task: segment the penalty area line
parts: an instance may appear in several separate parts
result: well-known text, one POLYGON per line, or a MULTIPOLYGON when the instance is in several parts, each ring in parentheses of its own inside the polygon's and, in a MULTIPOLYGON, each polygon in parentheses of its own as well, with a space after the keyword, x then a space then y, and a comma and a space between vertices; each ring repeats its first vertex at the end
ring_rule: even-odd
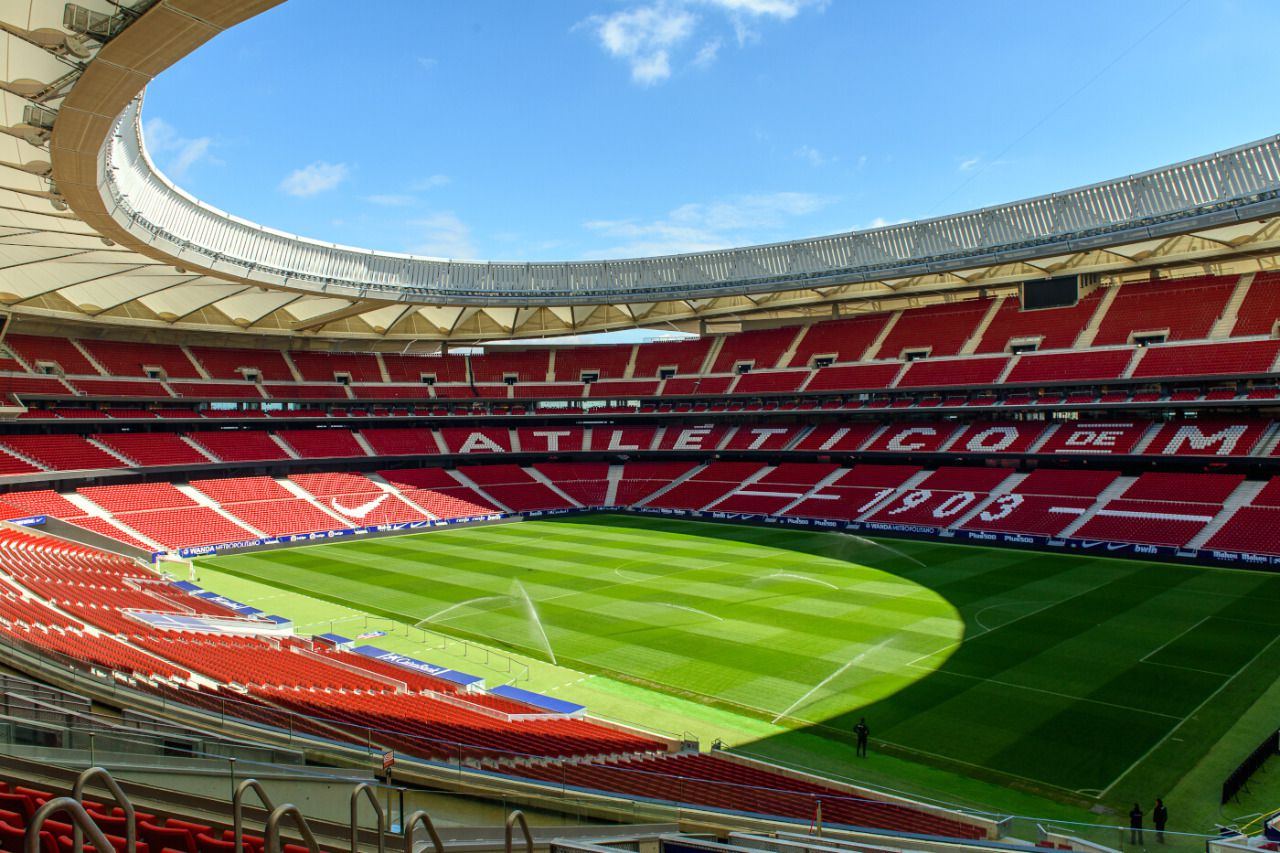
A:
POLYGON ((1113 789, 1168 740, 1188 721, 1193 718, 1216 697, 1243 672, 1265 654, 1280 639, 1279 635, 1267 643, 1252 657, 1240 667, 1207 697, 1186 715, 1163 736, 1118 776, 1102 791, 1102 797, 1107 796, 1113 789))

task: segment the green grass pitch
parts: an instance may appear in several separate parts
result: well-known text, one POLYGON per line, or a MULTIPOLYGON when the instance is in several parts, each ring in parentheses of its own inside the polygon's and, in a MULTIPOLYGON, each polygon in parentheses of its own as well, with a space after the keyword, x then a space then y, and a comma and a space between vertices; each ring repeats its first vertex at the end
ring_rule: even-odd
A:
POLYGON ((1155 795, 1171 787, 1275 680, 1280 624, 1280 578, 1275 575, 924 542, 876 541, 834 534, 631 516, 581 516, 219 557, 199 562, 211 569, 540 658, 637 686, 628 719, 644 721, 646 691, 663 692, 775 725, 763 728, 758 749, 777 756, 814 754, 814 736, 846 742, 855 719, 866 714, 879 748, 916 762, 1044 791, 1088 797, 1155 795))

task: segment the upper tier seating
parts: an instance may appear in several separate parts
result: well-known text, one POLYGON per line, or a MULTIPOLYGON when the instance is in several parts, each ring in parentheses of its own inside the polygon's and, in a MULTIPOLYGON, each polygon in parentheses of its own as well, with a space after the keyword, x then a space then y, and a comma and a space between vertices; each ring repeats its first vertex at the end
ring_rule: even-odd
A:
POLYGON ((1277 319, 1280 319, 1280 273, 1271 271, 1256 273, 1249 290, 1239 309, 1235 325, 1231 332, 1232 336, 1239 337, 1258 335, 1271 335, 1275 329, 1277 319))
POLYGON ((605 380, 590 384, 584 393, 587 397, 599 399, 608 398, 619 398, 656 396, 659 385, 659 380, 605 380))
POLYGON ((1269 421, 1241 418, 1237 420, 1199 419, 1192 421, 1176 421, 1165 424, 1147 446, 1145 453, 1172 456, 1199 455, 1212 456, 1244 456, 1249 454, 1261 438, 1268 425, 1269 421))
POLYGON ((783 450, 800 432, 803 427, 792 427, 779 424, 762 426, 746 425, 740 426, 723 446, 725 450, 774 451, 783 450))
POLYGON ((169 378, 200 378, 198 371, 181 347, 171 345, 82 339, 81 344, 108 373, 114 376, 130 376, 147 377, 147 368, 158 368, 169 378))
POLYGON ((361 430, 361 435, 379 456, 411 455, 422 454, 437 454, 441 452, 433 431, 423 427, 408 427, 402 428, 384 427, 361 430))
POLYGON ((169 382, 170 388, 180 397, 198 400, 243 400, 258 401, 263 399, 259 386, 253 383, 217 382, 177 382, 169 382))
POLYGON ((472 379, 475 383, 503 383, 507 377, 514 375, 519 382, 547 382, 550 363, 550 350, 542 349, 517 350, 500 347, 493 347, 482 354, 469 356, 472 379))
POLYGON ((597 374, 599 378, 623 378, 633 350, 633 345, 604 345, 600 346, 582 346, 562 347, 555 350, 554 367, 555 379, 562 382, 580 382, 583 374, 588 372, 597 374))
POLYGON ((726 393, 735 380, 733 376, 708 376, 702 377, 690 376, 688 377, 676 377, 666 380, 662 389, 663 396, 720 395, 726 393))
POLYGON ((788 367, 812 367, 816 358, 823 357, 833 358, 836 363, 859 361, 876 338, 892 315, 888 313, 880 313, 851 318, 817 323, 809 327, 797 347, 788 367))
POLYGON ((880 359, 901 359, 904 352, 924 350, 932 357, 956 355, 967 340, 972 336, 991 305, 991 300, 981 299, 955 303, 944 303, 903 311, 873 356, 880 359))
POLYGON ((948 452, 974 453, 982 455, 999 454, 1020 454, 1029 452, 1034 443, 1043 435, 1046 428, 1044 422, 1027 422, 978 422, 968 425, 964 430, 950 445, 948 452))
POLYGON ((230 462, 256 461, 286 459, 288 455, 281 446, 274 441, 268 433, 254 430, 224 430, 213 432, 190 433, 186 436, 198 444, 218 459, 230 462))
POLYGON ((1178 346, 1158 345, 1147 348, 1132 374, 1133 378, 1188 376, 1242 376, 1270 373, 1280 351, 1280 340, 1267 340, 1178 346))
POLYGON ((1116 419, 1116 421, 1063 423, 1044 441, 1038 452, 1049 454, 1074 455, 1111 455, 1131 453, 1150 426, 1148 422, 1126 419, 1116 419))
POLYGON ((1131 335, 1167 330, 1169 341, 1204 339, 1224 309, 1238 281, 1236 276, 1204 276, 1189 279, 1124 284, 1107 311, 1093 341, 1095 346, 1131 343, 1131 335))
POLYGON ((777 328, 751 330, 724 337, 723 343, 710 372, 718 374, 734 372, 735 365, 745 362, 750 364, 754 370, 765 370, 774 368, 795 339, 798 331, 794 325, 777 328))
POLYGON ((110 397, 152 399, 168 398, 172 396, 160 382, 147 380, 128 380, 77 378, 64 380, 88 397, 110 397))
POLYGON ((460 427, 442 427, 437 431, 447 452, 460 454, 481 453, 509 453, 512 449, 510 430, 504 427, 476 427, 472 428, 460 427))
POLYGON ((731 392, 735 394, 756 394, 760 395, 792 393, 798 391, 811 374, 809 370, 795 370, 758 372, 753 371, 739 377, 731 392))
POLYGON ((433 377, 436 383, 459 383, 464 384, 468 381, 466 356, 453 355, 420 355, 383 353, 382 358, 391 382, 414 383, 421 383, 424 375, 433 377))
POLYGON ((278 430, 277 436, 295 450, 300 458, 318 458, 363 457, 368 455, 357 441, 353 432, 347 429, 326 428, 309 430, 278 430))
POLYGON ((730 427, 723 424, 704 424, 691 426, 672 426, 666 430, 658 441, 655 450, 683 451, 700 451, 713 450, 719 447, 727 435, 730 427))
POLYGON ((854 452, 860 449, 872 435, 879 431, 883 425, 870 422, 861 422, 846 424, 822 424, 817 426, 794 447, 798 451, 835 452, 854 452))
POLYGON ((976 352, 985 353, 1009 351, 1011 343, 1036 341, 1039 350, 1070 348, 1096 311, 1102 295, 1102 290, 1096 290, 1070 307, 1023 311, 1018 296, 1006 297, 985 331, 976 352))
POLYGON ((53 364, 64 373, 73 375, 96 376, 100 373, 89 361, 70 338, 43 337, 14 334, 8 334, 4 339, 5 346, 12 352, 23 360, 30 369, 38 371, 41 364, 53 364))
POLYGON ((246 371, 254 373, 264 380, 291 382, 294 377, 283 354, 277 350, 265 348, 226 348, 191 346, 190 351, 213 379, 239 380, 246 378, 246 371))
POLYGON ((175 433, 109 433, 96 436, 96 440, 142 466, 209 464, 210 460, 175 433))
POLYGON ((291 383, 287 384, 277 383, 264 383, 262 387, 268 397, 281 400, 344 400, 349 399, 347 394, 348 386, 336 384, 327 385, 314 383, 304 384, 291 383))
POLYGON ((1008 366, 1008 359, 1003 357, 990 358, 938 359, 927 359, 911 362, 907 370, 895 384, 899 388, 977 385, 992 385, 1008 366))
POLYGON ((906 422, 890 424, 886 429, 867 444, 864 449, 869 452, 937 452, 957 431, 957 425, 945 423, 921 423, 906 422))
POLYGON ((520 427, 515 430, 516 438, 520 451, 524 453, 551 453, 570 452, 583 450, 587 432, 582 426, 553 424, 545 427, 520 427))
POLYGON ((52 470, 108 469, 125 467, 125 463, 90 443, 83 437, 72 435, 43 435, 32 434, 4 436, 3 443, 23 456, 32 459, 52 470))
POLYGON ((57 398, 74 396, 74 391, 62 380, 56 377, 18 376, 0 376, 0 393, 16 395, 20 398, 28 397, 37 398, 57 398))
POLYGON ((870 390, 887 388, 894 379, 905 367, 897 361, 872 364, 837 366, 823 368, 817 371, 806 387, 807 392, 847 390, 870 390))
POLYGON ((709 337, 675 341, 658 341, 637 346, 633 371, 633 377, 657 377, 663 369, 674 370, 678 374, 699 374, 704 361, 714 339, 709 337))
POLYGON ((344 375, 353 382, 382 382, 382 377, 376 356, 368 353, 333 353, 306 351, 291 351, 289 356, 305 382, 336 382, 339 375, 344 375))
POLYGON ((1005 379, 1005 383, 1068 382, 1095 381, 1119 378, 1132 359, 1133 351, 1129 349, 1036 354, 1027 354, 1019 357, 1005 379))

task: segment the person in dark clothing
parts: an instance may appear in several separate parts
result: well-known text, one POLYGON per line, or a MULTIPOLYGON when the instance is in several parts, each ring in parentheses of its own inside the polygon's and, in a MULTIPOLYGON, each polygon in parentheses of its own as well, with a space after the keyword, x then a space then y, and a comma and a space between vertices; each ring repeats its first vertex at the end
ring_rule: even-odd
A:
POLYGON ((869 734, 869 729, 864 716, 854 728, 856 739, 857 749, 856 754, 860 757, 866 757, 869 734))
POLYGON ((1129 814, 1130 826, 1131 831, 1130 836, 1130 843, 1140 845, 1144 843, 1143 836, 1143 819, 1144 815, 1138 803, 1134 803, 1133 807, 1129 814))
POLYGON ((1157 842, 1164 843, 1164 830, 1167 822, 1168 812, 1161 798, 1157 798, 1155 802, 1155 806, 1153 810, 1153 824, 1155 829, 1157 842))

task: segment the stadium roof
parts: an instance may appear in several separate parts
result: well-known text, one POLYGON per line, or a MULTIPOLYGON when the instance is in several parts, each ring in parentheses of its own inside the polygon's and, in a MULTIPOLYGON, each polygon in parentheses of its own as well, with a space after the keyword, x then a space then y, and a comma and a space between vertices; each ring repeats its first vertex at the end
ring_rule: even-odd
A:
POLYGON ((1053 274, 1118 274, 1153 265, 1202 264, 1275 253, 1280 243, 1280 136, 1126 178, 991 208, 870 230, 731 250, 627 260, 544 263, 454 261, 367 250, 311 241, 236 218, 185 194, 157 171, 144 149, 140 128, 141 94, 149 80, 217 34, 277 4, 278 0, 147 0, 128 8, 98 0, 70 6, 57 0, 17 0, 0 11, 9 78, 0 82, 4 111, 0 151, 0 299, 15 316, 161 329, 368 339, 466 341, 590 332, 639 326, 694 328, 705 322, 841 315, 971 294, 1053 274))

